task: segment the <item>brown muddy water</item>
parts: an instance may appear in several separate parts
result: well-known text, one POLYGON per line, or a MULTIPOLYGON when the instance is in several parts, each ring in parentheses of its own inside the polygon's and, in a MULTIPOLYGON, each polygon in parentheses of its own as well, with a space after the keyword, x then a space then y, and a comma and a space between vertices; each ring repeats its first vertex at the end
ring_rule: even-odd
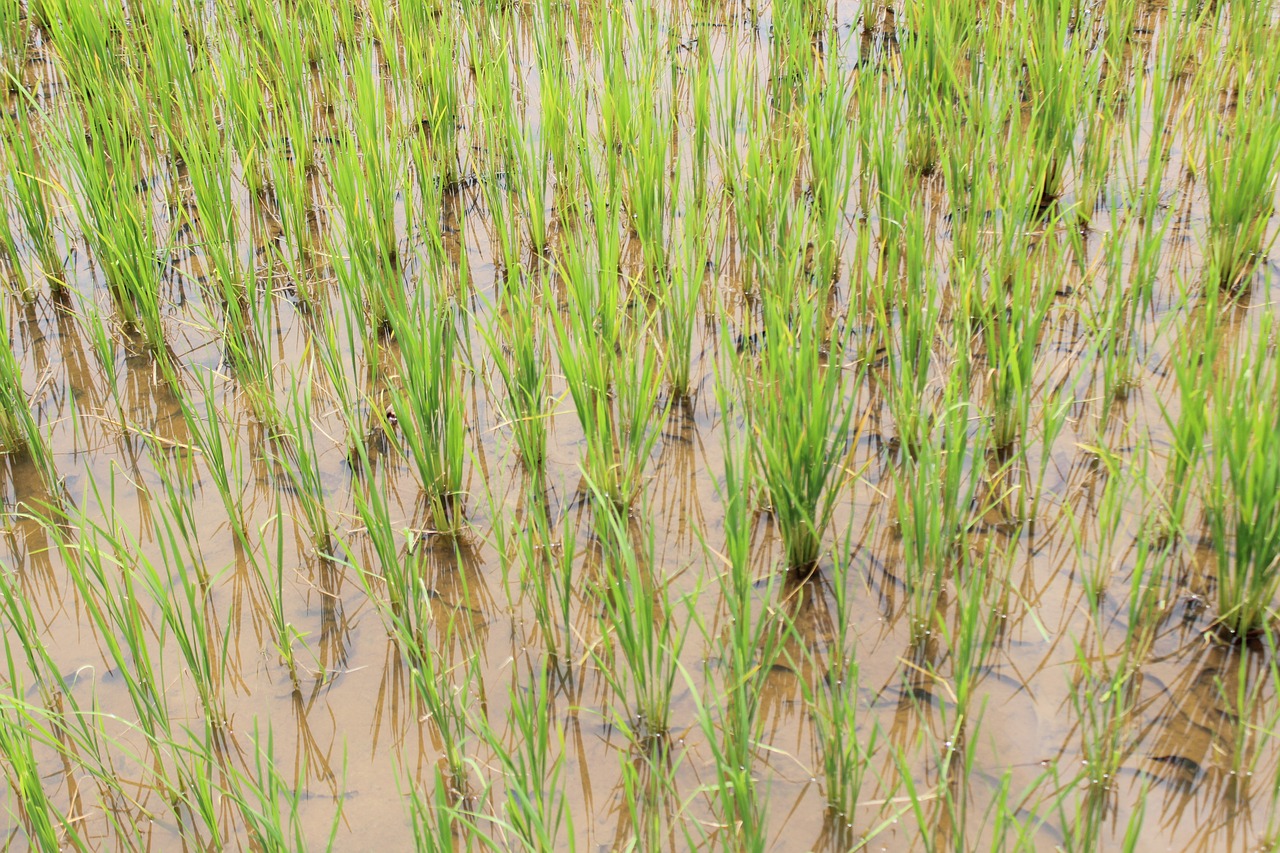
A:
MULTIPOLYGON (((547 712, 564 736, 549 745, 569 817, 557 843, 582 849, 625 849, 638 832, 633 813, 657 828, 653 847, 717 846, 719 813, 709 790, 718 769, 697 713, 721 690, 720 659, 728 618, 719 583, 725 429, 741 423, 715 396, 721 306, 735 324, 751 307, 741 296, 732 237, 716 251, 693 338, 693 394, 669 406, 631 522, 653 540, 649 571, 666 586, 675 621, 687 628, 665 744, 646 753, 617 725, 625 709, 592 653, 601 643, 601 608, 586 582, 599 560, 580 461, 584 437, 554 357, 548 356, 554 412, 544 497, 556 542, 572 534, 571 659, 550 659, 516 557, 502 553, 498 535, 519 536, 535 484, 518 460, 491 356, 473 329, 459 351, 467 408, 464 529, 455 537, 429 532, 412 467, 392 441, 371 475, 351 465, 346 423, 316 358, 317 330, 341 314, 330 269, 321 262, 312 273, 322 310, 302 311, 269 242, 246 241, 271 291, 269 352, 278 378, 312 381, 312 425, 325 506, 339 546, 327 557, 313 549, 295 490, 263 452, 267 441, 224 362, 202 252, 165 199, 185 185, 181 169, 156 161, 145 178, 164 261, 165 332, 193 400, 208 382, 257 546, 279 576, 283 617, 296 631, 296 681, 275 649, 271 595, 253 574, 173 391, 110 321, 111 302, 65 195, 56 195, 70 295, 25 301, 6 291, 4 310, 28 396, 52 448, 65 499, 129 544, 122 571, 143 558, 173 574, 195 571, 227 717, 220 761, 253 775, 270 729, 273 758, 311 849, 324 847, 336 822, 337 849, 409 849, 408 787, 433 792, 443 747, 376 605, 378 559, 362 529, 353 484, 374 475, 433 605, 425 642, 442 650, 452 678, 475 666, 462 703, 487 719, 509 749, 521 746, 510 706, 543 670, 551 688, 547 712), (166 489, 176 488, 189 548, 179 554, 157 536, 156 518, 175 516, 166 489), (94 352, 87 305, 108 317, 114 383, 94 352), (628 766, 669 781, 641 795, 626 784, 628 766)), ((1058 247, 1057 292, 1036 353, 1032 410, 1067 405, 1063 429, 1045 438, 1037 414, 1017 464, 977 460, 969 548, 1004 578, 987 616, 995 622, 991 652, 979 671, 962 743, 952 743, 949 640, 937 632, 921 642, 912 633, 894 472, 903 459, 883 390, 885 362, 872 358, 857 393, 850 469, 817 572, 797 579, 781 569, 781 543, 767 508, 753 511, 752 547, 757 611, 786 614, 791 628, 763 686, 754 774, 767 805, 766 848, 775 850, 914 849, 1060 848, 1088 799, 1102 797, 1099 848, 1154 850, 1271 849, 1277 824, 1279 671, 1270 641, 1231 646, 1213 635, 1213 547, 1197 496, 1188 508, 1186 534, 1163 554, 1155 606, 1131 611, 1133 566, 1158 502, 1179 395, 1170 356, 1193 315, 1207 219, 1206 194, 1184 165, 1184 129, 1176 129, 1160 191, 1173 212, 1149 311, 1137 315, 1138 376, 1127 396, 1103 403, 1091 319, 1109 234, 1105 195, 1087 228, 1056 222, 1039 240, 1058 247), (837 635, 837 600, 845 601, 858 667, 858 738, 874 746, 858 812, 847 820, 827 811, 821 751, 808 694, 822 684, 837 635), (1116 779, 1089 779, 1084 742, 1110 700, 1106 680, 1135 637, 1134 612, 1149 630, 1122 718, 1110 724, 1120 758, 1116 779), (963 771, 939 772, 951 752, 963 753, 963 771), (1092 603, 1085 577, 1101 573, 1104 587, 1092 603)), ((80 708, 92 708, 115 750, 109 760, 119 792, 49 749, 37 750, 39 781, 92 848, 173 850, 201 845, 147 778, 150 756, 125 684, 38 506, 50 496, 34 466, 16 456, 0 458, 0 569, 29 606, 39 635, 80 708)), ((483 325, 503 283, 481 173, 445 193, 446 251, 469 272, 471 325, 483 325)), ((176 730, 201 730, 203 710, 185 660, 153 601, 134 603, 176 730)), ((855 169, 831 314, 848 313, 856 280, 873 272, 855 247, 880 233, 867 175, 855 169)), ((848 74, 871 62, 892 63, 893 9, 839 4, 834 12, 848 74)), ((327 200, 327 140, 336 88, 317 80, 316 245, 340 225, 327 200)), ((1260 260, 1246 297, 1224 311, 1227 337, 1248 339, 1275 294, 1275 261, 1260 260)), ((544 783, 505 777, 489 745, 469 736, 470 782, 491 814, 515 785, 544 783)), ((717 56, 750 51, 768 68, 770 14, 763 10, 758 31, 741 21, 698 29, 717 56)), ((34 28, 24 81, 41 105, 65 96, 58 56, 34 28)), ((950 249, 945 181, 938 174, 918 179, 939 281, 950 249)), ((13 773, 0 796, 0 834, 18 849, 30 844, 13 773)), ((528 122, 537 124, 537 68, 527 40, 512 54, 528 122)), ((1167 11, 1143 3, 1131 48, 1138 60, 1159 40, 1167 11)), ((274 223, 237 182, 237 212, 247 233, 271 236, 274 223)), ((25 657, 14 648, 7 684, 26 684, 25 701, 38 702, 25 657)), ((403 206, 396 217, 402 258, 422 251, 403 206)), ((221 815, 229 844, 253 846, 234 814, 221 815)), ((477 126, 463 118, 462 156, 486 144, 477 126)), ((940 624, 953 625, 957 598, 951 585, 939 596, 940 624)), ((459 60, 465 117, 475 110, 474 80, 459 60)), ((344 363, 361 366, 374 357, 339 340, 344 363)), ((928 387, 941 388, 949 365, 938 357, 928 387)), ((379 406, 379 389, 361 386, 361 406, 379 406)), ((987 379, 976 369, 973 400, 984 400, 987 379)), ((554 255, 560 225, 548 198, 554 255)), ((639 246, 625 246, 626 264, 638 267, 639 246)), ((407 262, 406 287, 416 287, 417 265, 407 262)), ((6 639, 20 642, 6 614, 6 639)), ((51 179, 66 178, 52 157, 51 179)))

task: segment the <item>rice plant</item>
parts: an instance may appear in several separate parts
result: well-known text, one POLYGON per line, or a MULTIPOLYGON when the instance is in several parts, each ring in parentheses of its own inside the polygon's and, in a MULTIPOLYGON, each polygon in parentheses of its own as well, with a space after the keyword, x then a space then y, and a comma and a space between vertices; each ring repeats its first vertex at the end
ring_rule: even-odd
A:
POLYGON ((696 698, 698 722, 708 742, 718 770, 711 787, 725 836, 719 842, 746 850, 763 850, 767 800, 755 775, 759 729, 760 689, 766 673, 778 657, 780 644, 777 629, 756 600, 750 565, 749 450, 742 440, 726 437, 725 469, 720 494, 725 506, 724 536, 719 577, 729 618, 726 635, 720 639, 722 669, 719 673, 723 687, 714 706, 696 698))
MULTIPOLYGON (((12 122, 5 122, 2 135, 9 176, 12 182, 13 194, 29 241, 42 273, 55 293, 65 293, 64 259, 55 234, 59 224, 54 205, 56 186, 49 180, 43 154, 38 147, 32 125, 33 119, 25 104, 18 104, 12 122)), ((15 265, 18 259, 5 221, 0 225, 5 231, 10 264, 15 265)))
POLYGON ((0 71, 6 90, 12 90, 21 84, 22 75, 28 54, 28 43, 29 33, 21 0, 5 0, 0 6, 0 71))
POLYGON ((446 300, 419 291, 410 306, 396 309, 389 317, 396 334, 395 345, 400 357, 400 369, 389 385, 390 411, 413 464, 434 525, 439 530, 453 530, 462 520, 462 482, 466 445, 466 426, 463 419, 455 308, 446 300))
POLYGON ((625 697, 627 711, 620 722, 638 743, 656 746, 655 742, 669 733, 671 696, 678 676, 677 662, 688 628, 677 623, 671 598, 660 578, 652 577, 652 533, 640 532, 641 544, 637 547, 617 505, 601 494, 597 501, 599 517, 597 522, 605 556, 602 631, 608 638, 599 654, 603 671, 619 696, 625 697))
MULTIPOLYGON (((1206 503, 1215 549, 1217 573, 1218 624, 1229 636, 1242 638, 1265 628, 1271 621, 1276 591, 1280 586, 1280 514, 1273 499, 1280 474, 1280 460, 1273 449, 1280 432, 1280 416, 1274 402, 1280 390, 1280 370, 1269 334, 1263 333, 1255 346, 1241 352, 1242 362, 1229 378, 1220 380, 1210 404, 1208 435, 1211 451, 1206 503)), ((1266 314, 1266 329, 1275 322, 1266 314)))
POLYGON ((13 458, 30 459, 43 477, 47 486, 53 488, 58 480, 49 443, 32 410, 32 402, 24 387, 22 366, 14 352, 8 317, 0 317, 0 454, 13 458))
POLYGON ((838 338, 823 340, 823 321, 814 302, 785 303, 780 299, 767 299, 764 304, 764 348, 759 357, 758 374, 748 362, 741 365, 743 387, 753 400, 748 416, 756 467, 767 489, 769 504, 781 532, 786 567, 797 572, 813 571, 823 551, 823 537, 829 525, 840 490, 852 476, 846 462, 853 421, 854 390, 858 383, 846 379, 843 344, 838 338))
POLYGON ((479 328, 501 378, 507 401, 507 419, 522 459, 531 472, 538 474, 544 471, 547 462, 548 380, 544 366, 544 357, 547 347, 545 324, 530 285, 526 284, 510 288, 506 311, 495 311, 495 329, 479 328))
POLYGON ((1217 117, 1209 118, 1204 132, 1205 146, 1204 178, 1209 200, 1209 224, 1207 270, 1211 282, 1226 290, 1239 291, 1258 256, 1268 245, 1268 223, 1273 211, 1277 182, 1280 178, 1280 103, 1272 87, 1256 84, 1247 79, 1236 82, 1243 101, 1237 104, 1234 121, 1228 123, 1217 117))
POLYGON ((58 116, 66 160, 81 191, 73 196, 73 205, 82 230, 96 258, 123 329, 153 355, 163 361, 168 351, 161 296, 161 270, 164 262, 155 233, 147 182, 143 178, 143 154, 140 143, 126 123, 129 109, 138 109, 136 93, 131 85, 121 84, 117 90, 95 87, 86 106, 85 121, 69 108, 58 116), (123 105, 122 113, 114 113, 116 105, 123 105))
POLYGON ((617 275, 617 235, 602 209, 596 213, 597 265, 592 266, 584 243, 576 242, 567 254, 569 294, 568 318, 553 315, 557 354, 586 442, 582 467, 598 495, 619 507, 628 507, 641 493, 646 465, 658 438, 663 414, 658 405, 662 375, 661 355, 648 330, 650 323, 642 307, 638 317, 630 317, 620 306, 622 284, 617 275))
POLYGON ((671 392, 679 397, 687 397, 693 389, 692 380, 693 348, 696 316, 706 287, 709 235, 705 202, 694 195, 682 221, 679 260, 672 265, 669 285, 662 294, 659 315, 665 349, 664 363, 671 392))

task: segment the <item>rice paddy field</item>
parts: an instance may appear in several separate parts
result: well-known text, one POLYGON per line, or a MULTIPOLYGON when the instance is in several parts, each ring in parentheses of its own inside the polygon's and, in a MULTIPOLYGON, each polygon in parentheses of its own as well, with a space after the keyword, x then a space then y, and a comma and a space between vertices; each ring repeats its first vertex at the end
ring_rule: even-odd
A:
POLYGON ((728 0, 0 0, 0 334, 0 842, 9 850, 1275 850, 1280 843, 1280 376, 1276 199, 1280 162, 1280 8, 1270 0, 728 0))

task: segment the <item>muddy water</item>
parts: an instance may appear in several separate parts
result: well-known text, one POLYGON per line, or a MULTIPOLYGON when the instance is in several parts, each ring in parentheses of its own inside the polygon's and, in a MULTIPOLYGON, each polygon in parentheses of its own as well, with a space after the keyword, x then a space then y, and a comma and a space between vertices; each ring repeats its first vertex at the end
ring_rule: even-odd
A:
MULTIPOLYGON (((1119 723, 1120 777, 1085 785, 1079 775, 1091 711, 1106 708, 1104 674, 1123 655, 1131 627, 1130 580, 1164 469, 1169 437, 1161 406, 1178 409, 1168 355, 1189 312, 1178 292, 1200 267, 1206 217, 1204 192, 1181 173, 1181 140, 1175 142, 1163 194, 1177 209, 1157 280, 1153 311, 1140 317, 1140 377, 1128 398, 1112 404, 1103 436, 1085 300, 1101 285, 1096 265, 1107 239, 1105 214, 1083 236, 1085 261, 1065 270, 1035 367, 1037 405, 1065 387, 1072 395, 1065 427, 1047 442, 1033 430, 1020 482, 987 482, 972 547, 997 555, 1009 578, 993 652, 981 670, 963 743, 951 743, 947 643, 912 641, 896 507, 894 423, 876 383, 888 377, 873 363, 857 397, 866 424, 850 461, 863 475, 841 494, 829 555, 812 578, 797 581, 778 572, 781 545, 767 511, 754 514, 755 607, 785 611, 794 627, 759 699, 762 730, 756 776, 767 795, 769 846, 781 850, 843 850, 868 837, 871 849, 921 848, 920 835, 968 849, 1012 842, 995 836, 994 802, 1032 849, 1060 847, 1088 796, 1104 797, 1102 845, 1117 848, 1142 808, 1136 849, 1255 849, 1272 837, 1279 752, 1273 737, 1276 678, 1271 650, 1225 646, 1210 638, 1212 546, 1193 501, 1190 535, 1171 552, 1142 667, 1129 685, 1132 708, 1119 723), (859 662, 860 738, 878 737, 859 812, 848 825, 826 813, 820 751, 805 689, 822 681, 836 635, 838 599, 846 602, 859 662), (1102 442, 1121 477, 1132 476, 1110 534, 1099 521, 1109 475, 1095 448, 1102 442), (1106 578, 1101 606, 1091 606, 1083 577, 1103 565, 1106 578), (965 824, 939 807, 942 785, 968 810, 965 824), (923 796, 925 825, 906 805, 905 775, 923 796), (1020 520, 1012 499, 1034 491, 1034 516, 1020 520), (941 776, 939 760, 962 753, 964 772, 941 776), (1256 697, 1243 713, 1235 699, 1242 692, 1256 697)), ((250 774, 270 728, 274 756, 312 848, 324 845, 336 817, 339 848, 404 849, 412 843, 404 802, 408 784, 432 791, 442 746, 359 573, 379 564, 357 518, 344 422, 309 349, 317 317, 301 312, 282 281, 273 296, 270 348, 279 376, 309 377, 315 383, 313 420, 326 508, 344 549, 332 560, 311 548, 297 497, 262 455, 265 438, 223 365, 198 246, 175 251, 165 290, 168 333, 191 391, 207 376, 262 554, 282 553, 280 584, 285 617, 299 634, 296 684, 274 649, 268 597, 247 562, 176 402, 149 359, 114 341, 114 387, 92 350, 85 303, 109 310, 99 270, 78 232, 63 233, 74 297, 26 304, 6 295, 5 310, 38 420, 47 428, 67 496, 110 530, 132 531, 140 557, 207 578, 202 611, 215 642, 229 725, 221 760, 250 774), (168 562, 154 523, 172 515, 165 489, 185 471, 193 553, 168 562)), ((571 818, 562 836, 589 850, 624 846, 635 833, 623 769, 628 762, 652 774, 616 721, 622 705, 589 652, 600 636, 599 607, 584 587, 573 598, 574 658, 550 662, 531 601, 500 552, 495 530, 519 528, 531 488, 502 415, 498 379, 476 335, 464 384, 468 401, 467 528, 457 540, 426 535, 415 477, 403 457, 384 456, 377 474, 432 600, 436 644, 452 664, 477 666, 467 697, 512 746, 522 735, 510 725, 511 698, 531 689, 532 674, 549 669, 549 712, 562 728, 560 786, 571 818)), ((723 541, 723 509, 717 490, 726 420, 714 394, 717 322, 696 324, 693 397, 669 408, 634 523, 653 536, 652 566, 691 625, 671 710, 673 735, 662 756, 671 784, 644 795, 640 809, 659 829, 659 846, 677 848, 714 833, 717 815, 706 789, 716 770, 697 720, 697 698, 715 695, 726 615, 710 549, 723 541)), ((183 829, 146 778, 145 751, 130 700, 48 530, 26 510, 46 497, 39 476, 19 459, 0 464, 5 524, 0 565, 29 602, 41 636, 80 707, 96 707, 119 750, 112 763, 128 797, 95 801, 91 781, 44 755, 41 779, 61 803, 79 802, 81 833, 102 847, 177 848, 183 829)), ((592 571, 592 523, 579 464, 583 435, 558 374, 545 499, 558 536, 574 533, 579 578, 592 571)), ((489 218, 480 186, 466 183, 446 199, 451 251, 470 269, 477 323, 500 285, 489 218)), ((202 706, 158 611, 142 612, 174 720, 199 732, 202 706)), ((1230 317, 1232 336, 1250 336, 1277 270, 1264 261, 1251 296, 1230 317)), ((509 794, 493 755, 473 739, 474 780, 496 804, 509 794)), ((161 241, 178 228, 161 195, 182 178, 159 162, 150 177, 161 241)), ((60 96, 56 65, 37 37, 28 79, 47 100, 60 96)), ((745 48, 767 58, 767 40, 710 29, 715 55, 745 48)), ((851 69, 858 63, 860 13, 841 4, 836 10, 851 69)), ((846 253, 876 220, 851 191, 846 253)), ((892 15, 880 10, 868 28, 874 51, 891 52, 892 15)), ((527 43, 519 65, 527 98, 536 96, 536 69, 527 43)), ((943 182, 930 178, 917 203, 946 209, 943 182)), ((19 833, 18 800, 9 788, 0 829, 19 833)), ((732 293, 737 274, 729 251, 714 286, 732 293)), ((929 235, 944 259, 951 235, 936 216, 929 235)), ((422 250, 400 212, 402 256, 422 250)), ((846 307, 852 275, 847 264, 834 301, 846 307)), ((1163 13, 1152 9, 1142 19, 1158 34, 1163 13)), ((228 818, 225 833, 245 844, 244 830, 228 818)), ((483 145, 467 128, 461 146, 483 145)), ((319 269, 320 293, 334 285, 319 269)))

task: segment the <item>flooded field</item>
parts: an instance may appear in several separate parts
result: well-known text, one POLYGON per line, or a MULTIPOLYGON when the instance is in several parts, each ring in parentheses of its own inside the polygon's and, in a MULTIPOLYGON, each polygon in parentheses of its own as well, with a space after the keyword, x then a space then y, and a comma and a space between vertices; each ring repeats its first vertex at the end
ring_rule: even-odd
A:
POLYGON ((1280 844, 1280 679, 1274 602, 1280 579, 1280 371, 1276 323, 1280 82, 1280 11, 1274 2, 1091 0, 720 3, 383 0, 0 0, 3 335, 0 357, 0 590, 5 662, 0 672, 0 830, 6 849, 183 849, 1270 850, 1280 844))

